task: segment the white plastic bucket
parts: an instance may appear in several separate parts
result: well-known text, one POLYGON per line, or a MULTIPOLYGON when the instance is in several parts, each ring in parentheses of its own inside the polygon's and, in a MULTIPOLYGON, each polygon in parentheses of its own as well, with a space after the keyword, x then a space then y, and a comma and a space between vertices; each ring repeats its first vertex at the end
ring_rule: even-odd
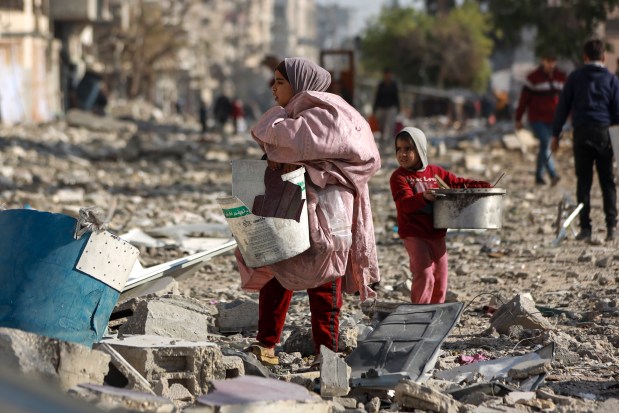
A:
MULTIPOLYGON (((267 165, 267 161, 257 160, 238 160, 232 162, 232 196, 217 199, 221 207, 247 266, 255 268, 276 263, 295 256, 305 251, 310 247, 307 202, 303 206, 299 222, 293 219, 263 217, 252 214, 251 210, 255 197, 265 193, 264 174, 267 165)), ((304 178, 305 168, 300 168, 292 172, 282 175, 282 179, 298 185, 302 188, 302 198, 306 200, 305 182, 304 178)))

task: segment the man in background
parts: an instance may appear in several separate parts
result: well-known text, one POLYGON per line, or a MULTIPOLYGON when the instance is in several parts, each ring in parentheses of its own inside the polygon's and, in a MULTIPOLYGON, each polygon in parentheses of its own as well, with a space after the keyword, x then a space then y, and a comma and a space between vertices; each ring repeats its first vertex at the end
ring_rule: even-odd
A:
POLYGON ((555 112, 559 99, 560 94, 566 79, 566 74, 556 67, 556 56, 547 52, 542 58, 541 64, 534 70, 528 74, 520 95, 518 106, 515 115, 515 126, 517 130, 523 128, 522 117, 527 111, 528 121, 534 135, 539 142, 539 148, 537 158, 535 174, 535 184, 540 185, 546 185, 544 177, 547 171, 553 186, 557 184, 560 178, 556 171, 550 148, 550 144, 552 133, 552 125, 555 112))
POLYGON ((383 79, 378 85, 373 106, 373 112, 378 122, 379 126, 381 143, 390 144, 393 140, 395 127, 396 117, 400 109, 399 93, 397 85, 393 78, 393 72, 388 68, 383 69, 383 79))
POLYGON ((573 150, 577 183, 577 202, 584 205, 580 213, 580 232, 576 238, 578 240, 590 240, 592 233, 590 214, 590 194, 593 176, 593 166, 595 165, 603 197, 603 206, 606 223, 606 241, 614 240, 617 221, 616 192, 613 169, 613 153, 609 133, 609 126, 619 123, 619 79, 604 66, 605 58, 605 45, 602 40, 594 39, 586 42, 584 46, 584 65, 570 74, 561 93, 554 119, 551 146, 553 152, 558 149, 561 130, 567 118, 571 114, 573 130, 573 150))

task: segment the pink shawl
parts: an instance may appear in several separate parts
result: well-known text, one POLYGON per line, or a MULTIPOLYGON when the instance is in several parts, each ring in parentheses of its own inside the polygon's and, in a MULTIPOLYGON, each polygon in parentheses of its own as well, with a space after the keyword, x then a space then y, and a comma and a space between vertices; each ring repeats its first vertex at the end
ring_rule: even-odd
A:
POLYGON ((273 162, 298 164, 306 167, 308 180, 307 191, 310 232, 310 249, 295 257, 266 267, 248 268, 237 250, 236 254, 241 274, 243 289, 258 290, 272 277, 276 277, 284 287, 290 290, 301 290, 312 288, 344 275, 344 288, 347 293, 360 292, 361 301, 376 296, 369 285, 380 280, 368 188, 368 181, 380 167, 380 156, 368 123, 359 113, 339 96, 323 92, 307 91, 295 94, 285 108, 278 106, 269 109, 258 121, 251 131, 252 136, 273 162), (344 199, 349 199, 348 206, 352 222, 352 245, 349 251, 334 251, 330 230, 322 214, 317 212, 318 199, 316 191, 328 185, 336 185, 344 199))

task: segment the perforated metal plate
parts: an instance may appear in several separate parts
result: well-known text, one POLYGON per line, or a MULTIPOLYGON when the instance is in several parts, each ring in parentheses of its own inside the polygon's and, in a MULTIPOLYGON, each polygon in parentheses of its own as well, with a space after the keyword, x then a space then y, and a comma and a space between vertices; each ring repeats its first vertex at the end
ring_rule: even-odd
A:
POLYGON ((98 233, 91 233, 88 241, 76 265, 76 269, 100 281, 118 291, 122 291, 125 285, 139 254, 139 250, 120 238, 106 231, 98 233))

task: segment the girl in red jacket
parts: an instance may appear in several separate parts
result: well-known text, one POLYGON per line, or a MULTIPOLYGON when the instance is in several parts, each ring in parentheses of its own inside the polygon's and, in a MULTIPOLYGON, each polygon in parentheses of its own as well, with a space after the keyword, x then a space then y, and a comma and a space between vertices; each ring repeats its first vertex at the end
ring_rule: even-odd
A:
POLYGON ((397 211, 398 232, 409 255, 412 277, 411 300, 413 304, 428 304, 443 303, 447 292, 448 272, 448 257, 446 249, 446 230, 433 228, 433 202, 435 198, 434 189, 440 188, 435 175, 439 177, 452 188, 490 188, 490 183, 483 181, 477 181, 459 177, 436 165, 427 164, 427 142, 425 134, 419 129, 407 126, 395 138, 396 157, 400 167, 394 171, 390 179, 390 187, 397 211))

